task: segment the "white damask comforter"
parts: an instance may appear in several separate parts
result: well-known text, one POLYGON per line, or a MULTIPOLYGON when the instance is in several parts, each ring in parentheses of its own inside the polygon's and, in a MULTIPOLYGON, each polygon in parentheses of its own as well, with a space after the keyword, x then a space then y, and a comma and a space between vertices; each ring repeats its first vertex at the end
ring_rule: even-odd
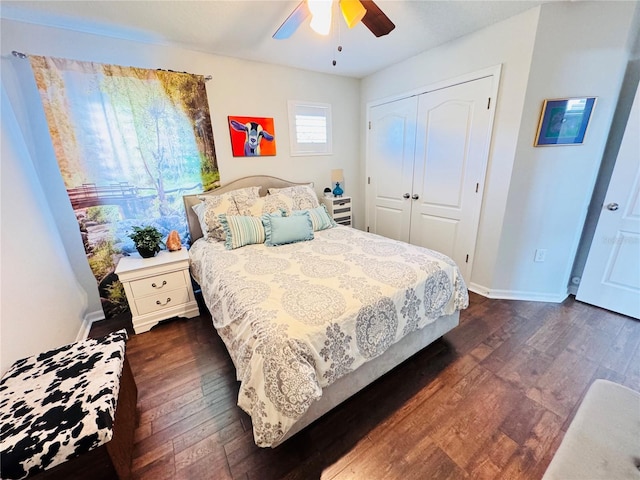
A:
POLYGON ((440 253, 346 227, 337 227, 315 233, 315 240, 274 247, 251 245, 234 250, 225 250, 223 242, 200 239, 190 249, 192 273, 201 286, 205 302, 212 314, 214 324, 225 343, 236 367, 241 384, 238 405, 251 416, 256 444, 265 447, 275 444, 322 394, 322 388, 381 354, 403 336, 432 322, 438 317, 468 307, 468 293, 462 277, 453 261, 440 253))

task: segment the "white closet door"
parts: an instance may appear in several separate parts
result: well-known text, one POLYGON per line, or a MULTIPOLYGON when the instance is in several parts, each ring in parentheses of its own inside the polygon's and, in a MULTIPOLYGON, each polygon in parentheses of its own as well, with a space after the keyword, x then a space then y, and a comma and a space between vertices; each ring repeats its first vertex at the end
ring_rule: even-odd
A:
POLYGON ((576 296, 578 300, 640 319, 640 115, 640 89, 636 96, 628 121, 596 229, 576 296))
POLYGON ((470 281, 472 263, 476 240, 491 129, 491 118, 488 100, 491 94, 493 77, 486 77, 421 95, 418 106, 417 131, 412 203, 410 243, 436 250, 449 256, 458 264, 466 281, 470 281))
POLYGON ((368 189, 367 224, 371 232, 390 238, 409 242, 411 201, 408 197, 411 191, 412 185, 415 146, 417 97, 410 97, 404 99, 373 107, 369 111, 370 127, 368 149, 368 169, 367 173, 369 181, 368 189))

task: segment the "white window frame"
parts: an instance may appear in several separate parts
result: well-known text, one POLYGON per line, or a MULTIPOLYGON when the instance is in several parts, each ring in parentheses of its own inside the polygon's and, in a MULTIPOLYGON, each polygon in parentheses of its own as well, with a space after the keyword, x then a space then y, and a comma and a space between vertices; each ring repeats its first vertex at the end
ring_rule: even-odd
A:
POLYGON ((290 143, 290 156, 332 155, 332 127, 331 104, 290 100, 288 105, 290 143), (296 117, 302 114, 324 117, 326 122, 326 142, 302 143, 298 142, 297 127, 296 117))

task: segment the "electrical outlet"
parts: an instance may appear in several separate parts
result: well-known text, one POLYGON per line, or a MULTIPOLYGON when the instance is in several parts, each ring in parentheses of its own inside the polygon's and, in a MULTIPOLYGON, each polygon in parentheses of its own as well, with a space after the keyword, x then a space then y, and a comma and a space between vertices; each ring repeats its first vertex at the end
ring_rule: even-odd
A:
POLYGON ((537 249, 535 252, 534 262, 544 262, 546 259, 547 250, 545 249, 537 249))

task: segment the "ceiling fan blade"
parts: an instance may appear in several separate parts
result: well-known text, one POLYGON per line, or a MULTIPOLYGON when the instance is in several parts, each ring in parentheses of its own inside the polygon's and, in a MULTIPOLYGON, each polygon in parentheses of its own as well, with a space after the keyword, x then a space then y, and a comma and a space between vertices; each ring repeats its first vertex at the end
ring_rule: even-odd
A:
POLYGON ((389 34, 396 26, 372 0, 361 0, 362 5, 364 6, 367 11, 361 22, 377 37, 379 37, 389 34))
POLYGON ((367 11, 362 4, 360 0, 340 0, 339 2, 341 11, 346 22, 349 28, 353 28, 356 24, 360 22, 366 13, 367 11))
POLYGON ((296 30, 311 14, 307 5, 306 1, 303 0, 293 11, 273 35, 272 38, 277 39, 288 39, 296 30))

